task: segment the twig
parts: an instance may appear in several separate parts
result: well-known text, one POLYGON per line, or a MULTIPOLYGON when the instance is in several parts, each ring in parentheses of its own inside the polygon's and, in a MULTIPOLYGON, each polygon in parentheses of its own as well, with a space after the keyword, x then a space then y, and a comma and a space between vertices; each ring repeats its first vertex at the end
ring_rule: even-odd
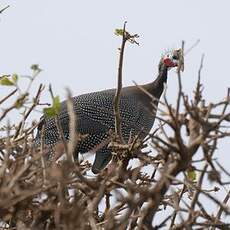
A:
MULTIPOLYGON (((58 115, 56 115, 55 118, 56 125, 58 130, 59 136, 60 134, 60 139, 63 145, 65 153, 69 152, 68 151, 68 146, 65 139, 62 127, 61 128, 60 120, 58 115)), ((51 85, 49 85, 49 91, 52 98, 54 101, 54 96, 51 85)))
MULTIPOLYGON (((222 207, 219 207, 219 210, 215 218, 214 224, 217 224, 220 219, 221 215, 222 215, 223 209, 222 207)), ((225 206, 230 198, 230 191, 229 191, 223 201, 223 204, 225 204, 225 206)), ((214 227, 210 230, 214 230, 216 228, 214 227)))
POLYGON ((123 65, 123 61, 125 45, 127 40, 126 33, 126 23, 128 22, 124 22, 123 29, 122 44, 121 44, 119 60, 118 73, 117 89, 116 92, 113 103, 114 108, 115 124, 115 134, 117 139, 122 143, 123 141, 122 133, 121 129, 121 125, 120 108, 120 101, 122 85, 122 77, 123 65))
MULTIPOLYGON (((183 185, 183 187, 180 194, 179 193, 178 201, 177 205, 179 206, 180 200, 181 200, 184 193, 186 189, 186 185, 183 185)), ((173 214, 170 226, 171 229, 174 225, 175 220, 177 215, 177 211, 175 210, 173 214)))
POLYGON ((195 43, 184 52, 184 57, 186 55, 194 48, 200 43, 200 39, 198 39, 195 43))
POLYGON ((7 9, 11 6, 9 5, 7 5, 7 6, 0 10, 0 14, 1 14, 7 9))
POLYGON ((5 102, 5 101, 16 93, 18 89, 13 90, 10 94, 9 94, 1 100, 0 101, 0 105, 5 102))
POLYGON ((14 137, 14 139, 16 139, 20 133, 21 130, 23 125, 30 114, 34 109, 37 105, 39 103, 40 97, 41 94, 44 89, 43 85, 41 83, 38 89, 37 93, 33 101, 33 104, 32 105, 28 110, 23 117, 23 119, 19 124, 16 130, 14 137))
POLYGON ((177 71, 178 79, 178 84, 179 88, 177 100, 176 112, 176 116, 178 119, 180 104, 182 89, 181 74, 181 70, 183 70, 184 60, 183 61, 184 50, 184 46, 185 42, 183 41, 182 40, 181 52, 180 50, 181 54, 179 56, 179 63, 177 71))
MULTIPOLYGON (((67 108, 69 116, 69 125, 70 139, 68 145, 67 159, 72 163, 74 163, 74 156, 73 158, 74 151, 77 145, 78 140, 79 140, 77 132, 77 126, 76 128, 77 123, 77 119, 76 114, 74 110, 74 106, 73 99, 69 90, 67 89, 68 96, 67 103, 67 108)), ((78 161, 78 156, 77 158, 77 163, 78 161)))

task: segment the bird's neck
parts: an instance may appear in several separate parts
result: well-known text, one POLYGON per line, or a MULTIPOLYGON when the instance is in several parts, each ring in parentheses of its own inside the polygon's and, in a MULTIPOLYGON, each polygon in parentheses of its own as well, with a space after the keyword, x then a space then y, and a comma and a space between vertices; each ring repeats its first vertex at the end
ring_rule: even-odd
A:
POLYGON ((167 81, 167 76, 168 68, 164 66, 159 70, 158 76, 154 81, 148 84, 144 85, 144 88, 154 97, 158 99, 159 99, 163 91, 164 87, 164 83, 168 82, 167 81))

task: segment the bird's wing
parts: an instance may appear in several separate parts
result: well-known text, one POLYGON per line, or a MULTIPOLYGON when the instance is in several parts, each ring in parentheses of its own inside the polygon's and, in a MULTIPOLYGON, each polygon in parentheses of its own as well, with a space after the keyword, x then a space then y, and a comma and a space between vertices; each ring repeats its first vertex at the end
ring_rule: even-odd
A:
MULTIPOLYGON (((107 90, 99 92, 84 94, 73 98, 74 111, 76 114, 77 123, 76 124, 77 131, 82 134, 95 134, 108 133, 109 129, 114 129, 114 120, 113 101, 115 93, 115 90, 107 90)), ((121 96, 120 103, 120 113, 122 122, 122 132, 127 130, 129 131, 132 129, 137 127, 138 125, 137 121, 139 120, 140 113, 138 110, 139 107, 138 102, 135 97, 129 96, 121 96)), ((62 128, 65 138, 68 139, 69 137, 69 116, 67 106, 67 101, 61 102, 61 110, 58 116, 60 124, 62 128)), ((54 118, 46 118, 45 121, 46 131, 47 135, 52 135, 57 132, 56 122, 54 118)))
MULTIPOLYGON (((85 129, 85 127, 92 123, 92 126, 96 126, 96 131, 99 129, 101 133, 101 128, 106 130, 114 128, 114 121, 115 121, 114 117, 113 100, 114 98, 115 90, 107 90, 109 91, 104 91, 87 94, 79 96, 74 99, 75 103, 73 104, 76 106, 75 111, 77 111, 78 121, 79 128, 85 129), (101 126, 100 130, 98 126, 101 126)), ((138 101, 133 97, 121 96, 120 103, 120 112, 122 123, 122 127, 126 128, 129 127, 134 127, 139 117, 138 105, 138 101)), ((91 130, 94 127, 90 127, 91 130)))

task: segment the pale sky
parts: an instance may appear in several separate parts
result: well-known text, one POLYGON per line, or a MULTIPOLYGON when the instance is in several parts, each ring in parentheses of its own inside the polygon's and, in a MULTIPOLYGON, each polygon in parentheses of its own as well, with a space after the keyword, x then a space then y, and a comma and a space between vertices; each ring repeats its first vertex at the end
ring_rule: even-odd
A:
MULTIPOLYGON (((145 0, 140 1, 134 0, 118 0, 114 1, 104 0, 86 0, 82 1, 76 0, 63 1, 59 0, 10 0, 0 1, 1 8, 9 4, 10 8, 0 15, 0 74, 16 73, 21 74, 29 74, 31 64, 39 64, 43 71, 35 82, 34 87, 38 87, 39 83, 51 84, 55 93, 65 98, 65 87, 70 88, 74 95, 116 87, 118 53, 117 49, 121 42, 120 38, 114 35, 114 28, 122 28, 124 20, 128 20, 127 29, 130 33, 139 33, 140 46, 128 45, 126 50, 123 80, 124 86, 133 84, 132 80, 138 83, 146 83, 151 81, 156 77, 157 67, 161 54, 167 49, 180 47, 182 39, 186 41, 185 48, 189 47, 200 38, 200 44, 185 57, 185 71, 182 76, 184 91, 191 96, 197 79, 197 74, 200 63, 201 55, 205 53, 204 67, 202 73, 202 82, 205 86, 204 95, 210 101, 217 102, 226 96, 227 89, 230 85, 229 69, 230 65, 230 34, 229 30, 230 16, 230 0, 224 0, 167 0, 145 0)), ((173 71, 169 73, 167 95, 171 103, 175 103, 177 92, 177 80, 176 75, 173 71)), ((225 167, 229 169, 229 143, 222 141, 217 155, 222 161, 225 167)), ((43 97, 43 102, 51 101, 47 92, 43 97)), ((1 94, 5 92, 1 87, 0 89, 1 94)))

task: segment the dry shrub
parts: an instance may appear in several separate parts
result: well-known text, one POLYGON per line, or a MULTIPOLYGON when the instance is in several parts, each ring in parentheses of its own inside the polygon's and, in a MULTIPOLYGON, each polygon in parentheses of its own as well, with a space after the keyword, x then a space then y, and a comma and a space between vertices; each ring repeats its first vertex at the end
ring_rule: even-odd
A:
MULTIPOLYGON (((25 126, 25 122, 33 110, 40 104, 39 99, 44 87, 40 85, 30 107, 24 110, 23 119, 19 122, 2 128, 6 134, 1 137, 0 142, 1 163, 0 172, 0 218, 2 222, 2 229, 118 229, 205 229, 229 229, 230 225, 226 223, 223 214, 228 217, 230 213, 228 202, 230 193, 226 190, 226 197, 221 200, 216 198, 215 192, 229 183, 222 180, 223 173, 229 178, 230 174, 216 159, 215 155, 219 140, 229 138, 230 133, 228 126, 230 119, 230 114, 227 109, 230 101, 229 92, 225 98, 218 103, 208 103, 202 96, 202 86, 200 80, 201 63, 198 79, 193 98, 189 98, 182 90, 180 71, 178 71, 179 89, 177 101, 175 108, 169 104, 164 93, 160 114, 157 118, 160 125, 144 140, 139 140, 138 136, 128 143, 121 143, 116 139, 111 142, 115 155, 112 165, 106 170, 95 176, 89 176, 90 166, 88 161, 73 162, 69 156, 58 163, 53 162, 48 166, 44 161, 45 148, 35 149, 33 142, 33 133, 38 123, 33 123, 30 128, 25 126), (218 211, 209 210, 204 204, 202 197, 218 206, 218 211), (211 181, 213 189, 206 189, 205 179, 211 181), (132 158, 138 160, 139 164, 130 166, 129 163, 132 158), (148 152, 144 148, 147 144, 151 146, 148 152), (148 166, 148 173, 143 169, 148 166), (197 161, 197 154, 201 157, 197 161)), ((12 104, 0 114, 1 122, 9 112, 19 106, 24 106, 24 102, 30 97, 28 89, 25 93, 20 92, 12 104)), ((18 91, 17 87, 10 94, 1 99, 0 106, 10 99, 14 98, 18 91)), ((30 84, 40 71, 39 66, 33 66, 33 74, 30 84)), ((75 143, 70 142, 67 146, 67 152, 72 152, 70 146, 75 143)))

